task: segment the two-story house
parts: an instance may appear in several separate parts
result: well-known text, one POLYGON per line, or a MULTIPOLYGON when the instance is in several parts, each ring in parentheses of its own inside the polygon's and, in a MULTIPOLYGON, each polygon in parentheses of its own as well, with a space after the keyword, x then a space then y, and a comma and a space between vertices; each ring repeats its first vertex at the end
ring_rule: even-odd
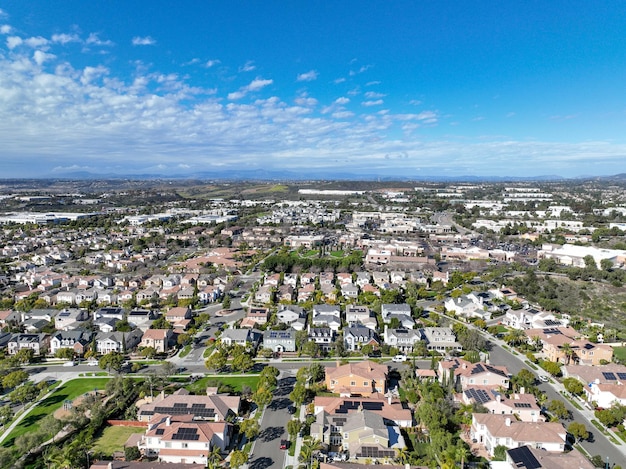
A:
POLYGON ((325 380, 326 387, 332 392, 338 393, 342 396, 350 396, 354 395, 369 396, 375 393, 383 393, 387 392, 387 381, 388 367, 368 360, 363 362, 355 363, 351 363, 333 368, 326 367, 325 380))
POLYGON ((174 340, 174 332, 170 329, 148 329, 143 333, 139 347, 153 347, 157 353, 164 353, 168 351, 174 340))

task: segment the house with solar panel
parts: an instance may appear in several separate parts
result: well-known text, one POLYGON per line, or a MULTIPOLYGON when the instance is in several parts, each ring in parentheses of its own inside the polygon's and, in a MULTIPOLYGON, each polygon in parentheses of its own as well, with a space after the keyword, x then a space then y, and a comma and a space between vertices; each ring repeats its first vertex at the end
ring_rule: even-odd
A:
POLYGON ((484 388, 479 386, 465 388, 460 395, 461 401, 465 404, 480 404, 493 414, 513 416, 519 420, 527 422, 532 422, 545 421, 540 408, 537 404, 536 399, 533 394, 527 394, 523 392, 513 394, 509 397, 497 390, 492 388, 484 388))
POLYGON ((270 349, 276 353, 289 352, 296 352, 296 331, 292 328, 285 330, 266 330, 263 334, 263 347, 270 349))
POLYGON ((332 392, 338 393, 342 396, 369 396, 376 393, 386 393, 387 389, 388 367, 369 360, 363 362, 349 363, 345 365, 334 367, 327 367, 325 371, 325 383, 327 388, 332 392))
POLYGON ((441 383, 451 379, 463 389, 476 386, 507 389, 509 388, 509 380, 510 374, 505 366, 496 366, 480 362, 478 363, 472 363, 466 360, 458 358, 440 361, 438 365, 438 376, 441 383))
POLYGON ((417 329, 395 328, 390 328, 385 324, 383 337, 384 343, 396 348, 397 348, 399 352, 407 354, 411 352, 416 344, 422 341, 422 335, 421 331, 417 329))
POLYGON ((146 433, 137 444, 141 453, 148 458, 157 457, 160 462, 181 463, 207 464, 209 454, 214 447, 219 447, 222 452, 229 446, 233 428, 231 424, 226 422, 195 421, 191 415, 178 415, 174 416, 157 414, 150 420, 146 433))
POLYGON ((370 462, 376 464, 390 461, 397 456, 397 451, 406 447, 405 441, 398 426, 386 425, 384 418, 380 415, 371 411, 361 409, 356 412, 349 414, 342 428, 341 443, 342 450, 348 452, 349 460, 355 462, 370 462))
POLYGON ((622 388, 626 388, 626 366, 614 363, 601 366, 592 366, 573 364, 568 365, 562 368, 564 376, 578 379, 583 385, 585 400, 590 403, 595 402, 597 406, 605 408, 610 407, 612 402, 617 401, 623 404, 626 398, 623 394, 622 388))
POLYGON ((523 422, 509 416, 496 414, 485 414, 473 413, 472 418, 472 423, 469 436, 485 447, 488 453, 493 456, 496 447, 502 445, 508 448, 515 448, 527 445, 536 448, 540 448, 550 452, 562 453, 565 448, 567 432, 560 422, 523 422))
POLYGON ((595 466, 579 451, 572 451, 565 453, 553 453, 526 445, 520 447, 507 450, 506 455, 506 461, 512 468, 521 469, 594 469, 595 466))
POLYGON ((64 309, 59 312, 55 318, 55 328, 58 330, 65 330, 65 331, 78 328, 86 321, 89 319, 89 312, 85 309, 71 308, 69 309, 64 309))
POLYGON ((225 394, 217 394, 213 388, 209 388, 206 395, 191 395, 183 387, 172 394, 167 396, 163 392, 156 396, 152 402, 141 405, 138 409, 137 415, 137 419, 142 422, 148 422, 157 414, 173 416, 187 415, 192 417, 193 421, 212 421, 216 422, 223 421, 239 415, 241 400, 239 396, 232 396, 225 394))

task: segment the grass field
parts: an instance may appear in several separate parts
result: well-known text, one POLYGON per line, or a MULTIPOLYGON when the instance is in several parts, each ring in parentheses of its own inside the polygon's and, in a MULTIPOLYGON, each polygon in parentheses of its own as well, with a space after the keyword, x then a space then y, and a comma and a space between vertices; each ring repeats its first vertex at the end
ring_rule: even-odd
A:
POLYGON ((218 383, 232 387, 234 391, 238 393, 241 392, 243 386, 249 386, 254 391, 256 390, 259 379, 259 375, 254 375, 252 376, 239 377, 225 376, 212 376, 203 378, 185 387, 188 390, 196 394, 203 394, 206 392, 206 388, 214 383, 218 383))
POLYGON ((114 451, 124 451, 124 443, 126 442, 130 435, 138 433, 145 433, 146 428, 136 427, 107 426, 104 430, 99 438, 95 442, 93 448, 94 452, 101 452, 107 455, 111 456, 114 451))
POLYGON ((626 363, 626 347, 613 347, 614 357, 619 360, 619 363, 626 363))
POLYGON ((67 382, 48 397, 31 410, 26 416, 13 430, 3 443, 3 447, 11 447, 16 438, 28 432, 32 432, 37 430, 39 426, 39 421, 48 415, 51 414, 61 407, 66 400, 72 400, 81 395, 89 391, 96 389, 103 389, 110 378, 95 378, 91 379, 77 379, 67 382))

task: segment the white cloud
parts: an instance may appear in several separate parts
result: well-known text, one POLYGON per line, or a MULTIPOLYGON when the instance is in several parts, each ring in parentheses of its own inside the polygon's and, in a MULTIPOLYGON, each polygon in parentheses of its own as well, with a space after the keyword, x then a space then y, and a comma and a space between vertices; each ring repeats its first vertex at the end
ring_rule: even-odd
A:
POLYGON ((370 91, 369 91, 365 93, 365 97, 369 99, 373 99, 382 98, 386 96, 386 94, 370 91))
POLYGON ((33 59, 37 65, 41 66, 45 61, 50 60, 56 58, 56 55, 43 52, 44 51, 36 50, 33 55, 33 59))
POLYGON ((15 36, 8 36, 6 42, 7 46, 9 49, 13 49, 21 45, 22 45, 23 41, 21 37, 15 36))
POLYGON ((79 36, 75 34, 54 34, 51 39, 52 39, 52 42, 63 44, 66 44, 72 42, 80 42, 81 40, 79 36))
POLYGON ((256 68, 253 61, 247 61, 244 65, 239 68, 239 71, 242 72, 247 72, 254 71, 256 68))
POLYGON ((85 42, 88 45, 106 46, 110 46, 114 43, 110 40, 104 40, 100 39, 98 34, 96 33, 90 33, 88 37, 85 42))
POLYGON ((11 25, 5 24, 4 25, 0 25, 0 34, 9 34, 11 33, 13 29, 11 25))
POLYGON ((367 82, 365 86, 372 86, 381 84, 381 81, 369 81, 371 82, 367 82))
POLYGON ((238 91, 229 93, 228 92, 227 99, 232 100, 238 100, 246 96, 247 92, 248 91, 242 90, 238 91))
POLYGON ((346 78, 341 77, 334 80, 335 85, 336 84, 339 84, 345 82, 346 80, 346 78))
POLYGON ((258 78, 254 80, 247 86, 248 91, 257 91, 263 88, 272 84, 274 80, 270 79, 262 79, 258 78))
POLYGON ((205 65, 207 69, 208 68, 211 68, 221 63, 220 60, 214 59, 212 60, 208 60, 205 65))
POLYGON ((296 77, 298 82, 307 81, 313 81, 317 79, 318 77, 318 72, 314 70, 304 73, 300 74, 296 77))
POLYGON ((49 40, 40 36, 36 37, 31 37, 24 40, 24 43, 30 47, 35 48, 41 48, 48 45, 49 44, 49 40))
POLYGON ((422 101, 413 99, 409 101, 409 104, 414 105, 421 105, 422 103, 422 101))
POLYGON ((343 110, 345 111, 338 111, 331 114, 332 117, 336 119, 345 119, 354 117, 356 115, 352 112, 343 110))
POLYGON ((369 107, 381 105, 383 104, 383 100, 381 99, 377 99, 379 100, 371 100, 365 101, 361 103, 364 106, 369 107))
POLYGON ((295 103, 301 106, 310 107, 312 107, 318 104, 318 100, 314 98, 306 96, 300 96, 294 100, 295 103))
POLYGON ((349 103, 350 101, 350 99, 346 97, 339 97, 333 102, 339 105, 344 105, 349 103))
POLYGON ((149 36, 145 36, 147 37, 134 37, 132 40, 132 45, 137 46, 151 45, 155 45, 156 44, 156 40, 149 36))

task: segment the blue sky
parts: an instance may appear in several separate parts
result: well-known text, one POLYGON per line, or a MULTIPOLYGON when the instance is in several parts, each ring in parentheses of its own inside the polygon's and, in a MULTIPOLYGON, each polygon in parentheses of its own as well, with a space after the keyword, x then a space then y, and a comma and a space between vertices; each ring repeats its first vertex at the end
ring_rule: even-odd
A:
POLYGON ((560 175, 566 177, 626 173, 626 3, 619 1, 434 2, 430 1, 275 1, 253 2, 227 1, 4 1, 0 6, 0 177, 46 177, 78 172, 132 176, 138 174, 189 175, 234 169, 365 174, 387 176, 521 176, 560 175))

